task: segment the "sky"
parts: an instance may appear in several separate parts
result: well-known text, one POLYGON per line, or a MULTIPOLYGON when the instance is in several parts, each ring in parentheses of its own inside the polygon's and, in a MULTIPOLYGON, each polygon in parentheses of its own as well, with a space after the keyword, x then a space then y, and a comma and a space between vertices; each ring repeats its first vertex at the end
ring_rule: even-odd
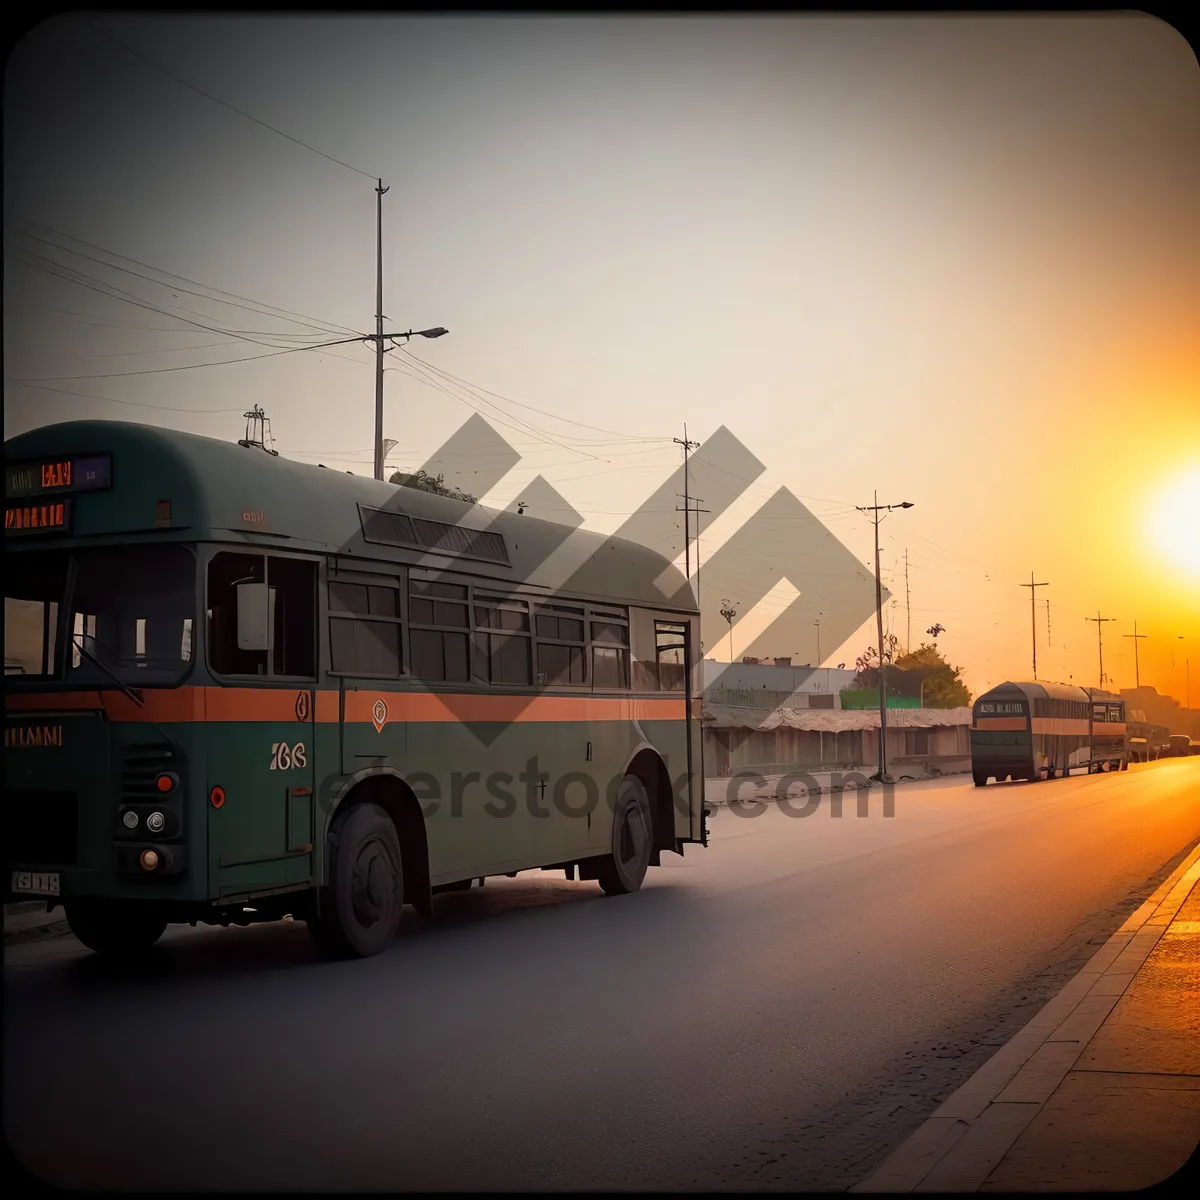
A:
MULTIPOLYGON (((5 71, 5 438, 46 423, 90 417, 142 421, 234 440, 259 403, 282 455, 369 475, 374 421, 373 350, 366 344, 275 352, 374 330, 376 178, 383 179, 384 310, 391 330, 445 326, 450 334, 387 356, 385 436, 396 441, 388 468, 416 469, 477 410, 520 452, 520 463, 483 498, 507 506, 540 473, 600 532, 612 532, 679 466, 683 433, 702 443, 724 426, 766 467, 752 487, 701 534, 705 561, 781 486, 793 491, 865 567, 873 567, 872 527, 855 506, 910 501, 880 526, 888 628, 915 646, 936 622, 939 646, 974 691, 1031 675, 1031 625, 1037 629, 1039 678, 1098 684, 1096 615, 1104 615, 1104 666, 1114 686, 1145 684, 1200 704, 1200 67, 1188 43, 1167 23, 1144 15, 885 17, 153 17, 86 14, 41 23, 12 52, 5 71)), ((851 663, 875 638, 873 617, 821 660, 851 663)), ((766 650, 815 663, 815 642, 766 650)), ((706 649, 725 658, 729 641, 705 629, 706 649)))

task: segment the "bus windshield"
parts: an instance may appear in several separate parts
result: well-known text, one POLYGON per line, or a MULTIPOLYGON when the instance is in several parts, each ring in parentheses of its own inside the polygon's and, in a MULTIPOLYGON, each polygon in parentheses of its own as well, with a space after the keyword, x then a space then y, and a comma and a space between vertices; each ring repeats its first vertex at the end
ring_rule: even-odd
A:
POLYGON ((10 554, 5 582, 5 673, 7 678, 55 679, 89 687, 112 686, 114 676, 128 686, 167 685, 177 681, 190 667, 195 606, 195 559, 180 545, 100 548, 69 553, 58 551, 10 554), (74 583, 70 598, 65 595, 74 565, 74 583), (59 621, 63 604, 68 608, 66 623, 59 621))

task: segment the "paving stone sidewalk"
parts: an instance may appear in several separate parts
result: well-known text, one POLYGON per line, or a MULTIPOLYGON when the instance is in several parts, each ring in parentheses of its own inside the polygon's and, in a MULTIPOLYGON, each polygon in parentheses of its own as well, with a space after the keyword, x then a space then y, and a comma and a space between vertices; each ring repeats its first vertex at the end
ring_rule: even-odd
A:
POLYGON ((1180 1171, 1200 1146, 1200 850, 1198 846, 1066 987, 863 1182, 851 1192, 925 1192, 1128 1191, 1152 1187, 1180 1171))

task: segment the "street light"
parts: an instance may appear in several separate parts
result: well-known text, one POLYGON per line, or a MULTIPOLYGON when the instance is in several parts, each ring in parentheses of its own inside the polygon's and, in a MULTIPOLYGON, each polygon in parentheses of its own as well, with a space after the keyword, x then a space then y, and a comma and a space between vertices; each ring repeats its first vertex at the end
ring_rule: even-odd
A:
POLYGON ((730 654, 730 662, 733 663, 732 619, 737 615, 736 610, 732 607, 729 601, 726 599, 721 602, 724 606, 720 611, 720 615, 727 620, 729 628, 730 654))
POLYGON ((874 498, 876 502, 871 506, 856 506, 858 511, 874 513, 876 595, 877 599, 877 624, 879 667, 880 730, 879 741, 879 765, 878 778, 881 783, 886 784, 891 782, 887 775, 886 744, 887 723, 886 712, 886 678, 883 651, 882 594, 880 572, 879 531, 880 513, 897 509, 907 509, 915 506, 910 501, 892 505, 879 505, 876 491, 874 498))
POLYGON ((374 478, 382 481, 384 473, 383 404, 383 365, 384 341, 402 338, 409 341, 412 337, 437 338, 446 335, 449 331, 443 327, 434 327, 422 330, 410 330, 402 332, 384 333, 382 329, 382 317, 378 317, 378 332, 358 340, 375 342, 377 367, 374 454, 374 478))

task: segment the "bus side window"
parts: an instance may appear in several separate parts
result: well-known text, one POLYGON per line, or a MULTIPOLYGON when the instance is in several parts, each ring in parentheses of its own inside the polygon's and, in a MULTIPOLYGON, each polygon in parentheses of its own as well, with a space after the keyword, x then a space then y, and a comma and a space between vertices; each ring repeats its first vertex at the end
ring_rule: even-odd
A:
POLYGON ((1092 718, 1094 723, 1102 723, 1107 721, 1108 707, 1103 704, 1094 704, 1092 710, 1092 718))
POLYGON ((213 671, 226 675, 288 676, 309 679, 316 678, 316 562, 255 554, 220 552, 209 563, 207 589, 208 657, 213 671), (265 583, 274 594, 270 649, 241 650, 238 643, 238 584, 265 583))
POLYGON ((603 620, 592 620, 590 624, 591 632, 593 671, 593 687, 605 689, 627 689, 630 684, 629 655, 629 628, 626 617, 608 617, 603 620))
POLYGON ((587 642, 583 609, 575 606, 549 604, 538 607, 535 614, 535 623, 538 684, 579 685, 587 683, 587 642))
POLYGON ((470 629, 467 588, 462 585, 415 579, 410 579, 409 601, 410 653, 413 674, 419 679, 432 682, 470 682, 471 674, 468 638, 470 629))
POLYGON ((524 601, 507 597, 493 596, 476 591, 474 611, 474 635, 475 651, 473 675, 477 681, 492 684, 527 686, 531 683, 532 642, 528 609, 524 601))
POLYGON ((655 673, 659 690, 684 691, 686 682, 686 646, 687 626, 681 623, 655 621, 656 654, 655 673))
POLYGON ((328 584, 330 627, 330 667, 332 674, 365 675, 397 678, 401 670, 401 641, 399 591, 390 581, 381 577, 378 585, 347 582, 331 579, 328 584))

